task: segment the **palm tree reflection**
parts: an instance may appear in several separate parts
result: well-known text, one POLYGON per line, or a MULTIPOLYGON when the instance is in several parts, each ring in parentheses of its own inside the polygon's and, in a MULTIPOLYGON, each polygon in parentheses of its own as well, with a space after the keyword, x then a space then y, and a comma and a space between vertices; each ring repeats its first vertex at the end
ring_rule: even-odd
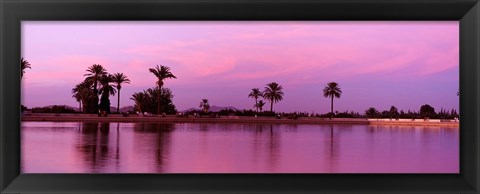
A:
POLYGON ((117 123, 116 139, 116 143, 115 162, 116 160, 115 164, 117 168, 117 172, 119 170, 120 164, 120 150, 119 152, 120 148, 120 130, 119 132, 120 127, 120 123, 117 123))
POLYGON ((77 150, 79 150, 82 157, 87 164, 91 172, 102 172, 102 168, 108 167, 108 162, 110 157, 109 144, 109 123, 81 123, 81 127, 79 141, 77 145, 77 150))
POLYGON ((336 166, 338 158, 338 147, 339 143, 337 141, 338 141, 338 137, 334 135, 334 129, 333 125, 330 124, 329 127, 329 141, 326 141, 327 145, 324 147, 328 148, 326 150, 328 163, 329 165, 329 171, 332 172, 336 172, 336 166))
MULTIPOLYGON (((171 133, 175 128, 175 124, 169 123, 137 123, 134 129, 136 133, 143 134, 147 135, 137 136, 141 139, 138 139, 140 146, 150 148, 145 150, 146 151, 150 150, 154 151, 156 164, 155 167, 156 167, 155 171, 158 173, 164 172, 165 168, 168 164, 166 162, 168 158, 170 150, 171 140, 171 133)), ((147 152, 143 154, 148 154, 147 152)))
POLYGON ((254 136, 253 141, 253 149, 251 153, 253 154, 252 158, 255 165, 260 160, 261 152, 262 138, 263 140, 262 135, 264 125, 262 124, 253 124, 252 127, 254 136))
POLYGON ((278 131, 275 132, 274 129, 273 124, 270 124, 270 133, 267 146, 268 146, 269 160, 268 158, 269 164, 270 172, 274 172, 277 166, 277 165, 279 158, 278 156, 279 152, 279 144, 280 132, 278 131))
MULTIPOLYGON (((81 158, 85 161, 89 172, 95 173, 100 172, 118 172, 122 156, 120 150, 121 145, 120 132, 120 124, 117 122, 116 129, 116 136, 109 137, 110 133, 110 123, 81 123, 79 127, 81 135, 79 137, 77 145, 77 149, 80 153, 81 158), (112 141, 110 146, 110 138, 116 138, 115 142, 112 141), (106 169, 108 168, 116 168, 114 169, 106 169)), ((140 147, 134 147, 139 154, 137 160, 141 161, 148 157, 149 154, 153 154, 154 161, 146 161, 148 166, 155 168, 149 172, 163 172, 164 170, 166 158, 168 157, 170 144, 170 134, 174 129, 174 124, 162 123, 137 123, 134 127, 134 141, 138 142, 140 147)))

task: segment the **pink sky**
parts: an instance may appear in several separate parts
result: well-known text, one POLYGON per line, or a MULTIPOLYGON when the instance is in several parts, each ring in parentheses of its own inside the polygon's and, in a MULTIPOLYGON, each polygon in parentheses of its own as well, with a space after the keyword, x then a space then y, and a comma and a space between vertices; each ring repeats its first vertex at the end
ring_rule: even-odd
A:
MULTIPOLYGON (((101 64, 111 73, 122 72, 130 78, 131 83, 123 86, 121 94, 121 107, 134 104, 130 98, 132 94, 154 86, 156 79, 147 69, 159 64, 169 66, 178 79, 167 80, 164 85, 174 92, 174 103, 179 111, 198 106, 202 98, 208 98, 211 105, 236 107, 242 109, 253 108, 254 100, 247 97, 252 88, 264 88, 267 83, 276 82, 284 87, 284 100, 274 105, 276 111, 300 111, 326 113, 330 107, 330 100, 323 97, 322 90, 327 82, 336 81, 343 90, 342 98, 334 100, 334 108, 339 111, 350 110, 362 112, 371 106, 383 111, 393 105, 400 110, 418 110, 421 105, 429 104, 436 108, 458 109, 459 100, 456 94, 459 87, 459 25, 457 21, 439 22, 250 22, 74 22, 49 22, 29 21, 22 23, 22 55, 33 65, 24 75, 22 88, 23 104, 29 107, 63 104, 78 107, 78 103, 71 96, 71 89, 84 79, 85 70, 93 64, 101 64)), ((110 98, 112 106, 116 106, 118 100, 116 96, 110 98)))

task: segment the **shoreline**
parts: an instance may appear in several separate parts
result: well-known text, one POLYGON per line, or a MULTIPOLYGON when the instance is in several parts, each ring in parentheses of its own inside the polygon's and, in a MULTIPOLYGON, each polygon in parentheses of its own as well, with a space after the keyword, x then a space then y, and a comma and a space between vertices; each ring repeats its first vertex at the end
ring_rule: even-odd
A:
POLYGON ((294 124, 349 124, 372 125, 383 125, 406 126, 430 126, 453 127, 459 127, 459 121, 448 121, 432 120, 426 121, 418 119, 413 121, 409 119, 392 120, 386 119, 347 118, 335 118, 331 119, 323 118, 306 118, 302 117, 297 119, 265 117, 254 117, 224 116, 219 118, 203 117, 199 117, 155 116, 143 116, 143 117, 132 115, 125 117, 118 115, 112 114, 107 117, 99 117, 95 114, 79 114, 75 115, 61 114, 34 114, 30 115, 21 115, 21 121, 46 122, 133 122, 166 123, 164 122, 172 123, 257 123, 294 124))

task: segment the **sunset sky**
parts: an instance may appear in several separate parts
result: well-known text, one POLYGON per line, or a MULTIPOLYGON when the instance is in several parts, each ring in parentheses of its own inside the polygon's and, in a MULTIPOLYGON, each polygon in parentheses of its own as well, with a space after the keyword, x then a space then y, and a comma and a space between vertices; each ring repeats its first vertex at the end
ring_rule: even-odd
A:
MULTIPOLYGON (((22 56, 31 63, 33 69, 27 69, 23 79, 22 89, 23 105, 30 107, 53 105, 66 105, 78 107, 78 103, 72 98, 71 89, 85 78, 86 69, 93 64, 101 64, 110 73, 122 72, 130 78, 131 84, 124 85, 121 92, 121 107, 135 104, 130 98, 132 94, 155 86, 156 77, 147 70, 157 64, 169 66, 178 79, 165 80, 165 86, 173 91, 173 101, 179 111, 198 106, 202 98, 208 98, 211 105, 236 107, 240 109, 253 109, 254 99, 247 98, 252 88, 264 88, 267 83, 276 82, 284 87, 284 100, 274 105, 276 111, 299 111, 325 113, 330 110, 330 100, 323 97, 322 90, 328 81, 338 82, 343 92, 341 99, 334 99, 334 109, 340 111, 350 110, 362 112, 371 106, 383 111, 394 105, 400 110, 419 110, 420 105, 429 104, 436 108, 459 109, 459 99, 456 94, 459 87, 459 25, 458 21, 438 22, 249 22, 75 22, 48 22, 28 21, 22 23, 22 56)), ((117 96, 110 97, 112 107, 117 105, 117 96)), ((269 109, 269 104, 263 108, 269 109)))

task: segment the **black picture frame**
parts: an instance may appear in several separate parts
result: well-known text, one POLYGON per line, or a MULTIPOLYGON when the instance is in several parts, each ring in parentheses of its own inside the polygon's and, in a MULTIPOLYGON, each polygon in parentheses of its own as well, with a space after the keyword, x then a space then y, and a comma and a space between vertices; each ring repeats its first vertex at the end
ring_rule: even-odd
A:
POLYGON ((368 193, 479 193, 480 138, 479 134, 480 34, 480 6, 478 0, 176 0, 0 0, 0 169, 0 193, 7 193, 134 193, 368 193), (65 21, 102 20, 106 21, 121 20, 131 21, 142 20, 303 20, 446 20, 460 21, 460 173, 456 174, 20 174, 20 68, 19 64, 21 48, 21 21, 60 20, 65 21))

